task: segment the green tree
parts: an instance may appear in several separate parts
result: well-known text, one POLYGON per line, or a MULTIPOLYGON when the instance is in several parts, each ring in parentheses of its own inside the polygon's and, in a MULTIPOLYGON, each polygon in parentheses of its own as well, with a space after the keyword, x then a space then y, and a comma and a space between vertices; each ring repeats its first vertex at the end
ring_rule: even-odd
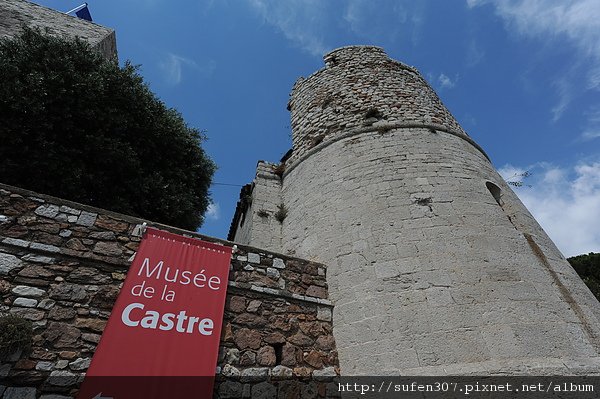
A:
POLYGON ((188 127, 179 112, 165 106, 150 90, 134 67, 128 61, 123 68, 113 62, 105 60, 81 40, 69 41, 45 35, 38 31, 25 28, 20 38, 0 40, 0 181, 47 194, 192 230, 200 226, 210 201, 208 190, 216 166, 199 146, 205 137, 199 130, 188 127))
POLYGON ((584 282, 595 296, 600 300, 600 253, 593 253, 592 253, 571 257, 567 259, 584 282))

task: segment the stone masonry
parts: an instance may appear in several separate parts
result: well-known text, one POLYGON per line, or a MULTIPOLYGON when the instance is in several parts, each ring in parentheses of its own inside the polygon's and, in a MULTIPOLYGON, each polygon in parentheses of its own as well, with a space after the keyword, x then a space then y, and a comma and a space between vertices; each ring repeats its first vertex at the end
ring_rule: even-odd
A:
POLYGON ((87 42, 107 59, 117 60, 116 36, 114 30, 82 19, 53 10, 25 0, 0 1, 0 38, 18 36, 23 26, 37 28, 54 36, 71 39, 78 38, 87 42))
MULTIPOLYGON (((35 329, 31 350, 5 353, 0 349, 0 399, 25 398, 61 399, 74 396, 93 355, 133 256, 140 242, 142 220, 0 184, 0 313, 10 312, 31 321, 35 329)), ((331 379, 338 374, 337 352, 332 332, 332 306, 328 298, 326 266, 250 247, 239 247, 231 262, 215 388, 215 398, 294 397, 318 398, 326 395, 331 379)), ((233 243, 147 222, 157 228, 231 246, 233 243)))
POLYGON ((380 47, 356 46, 337 49, 325 56, 325 67, 307 78, 296 81, 288 107, 291 111, 293 150, 277 167, 281 176, 278 193, 263 172, 266 164, 260 163, 250 199, 235 212, 254 222, 251 226, 233 225, 229 238, 252 246, 256 240, 273 250, 328 264, 329 295, 334 305, 333 323, 342 375, 489 375, 600 374, 600 305, 559 251, 494 168, 484 151, 466 134, 416 69, 389 59, 380 47), (268 212, 276 211, 272 204, 282 204, 287 212, 274 241, 252 233, 258 219, 254 201, 269 205, 268 212), (272 199, 264 198, 267 183, 274 193, 272 199))

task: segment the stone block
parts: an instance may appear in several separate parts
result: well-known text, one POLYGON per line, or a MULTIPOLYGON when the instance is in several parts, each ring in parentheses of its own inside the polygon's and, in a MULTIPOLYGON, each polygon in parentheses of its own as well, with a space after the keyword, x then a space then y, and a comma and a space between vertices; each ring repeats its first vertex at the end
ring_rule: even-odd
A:
POLYGON ((54 245, 43 244, 41 243, 33 242, 29 245, 31 249, 36 250, 53 253, 58 253, 60 252, 60 248, 54 245))
POLYGON ((257 353, 256 360, 259 365, 264 366, 274 366, 276 363, 276 356, 274 348, 270 346, 264 346, 259 349, 257 353))
POLYGON ((69 363, 69 367, 74 371, 82 371, 86 370, 89 366, 91 362, 91 358, 79 358, 69 363))
POLYGON ((28 241, 20 239, 13 238, 7 237, 9 238, 3 238, 2 243, 9 245, 18 246, 16 247, 26 248, 30 245, 30 241, 28 241))
POLYGON ((36 370, 43 371, 51 371, 54 367, 54 362, 44 361, 39 361, 36 366, 36 370))
POLYGON ((25 297, 37 298, 42 296, 46 294, 46 291, 43 290, 38 288, 28 286, 24 286, 20 285, 13 288, 12 291, 14 294, 25 297))
POLYGON ((88 212, 84 211, 83 210, 77 219, 76 224, 83 226, 89 227, 93 226, 96 221, 98 215, 95 213, 88 212))
POLYGON ((30 262, 46 264, 50 264, 54 263, 55 259, 51 257, 44 256, 31 254, 28 254, 24 256, 23 255, 22 260, 30 262))
POLYGON ((317 381, 328 381, 337 376, 337 374, 334 367, 326 367, 320 370, 314 370, 312 374, 313 378, 317 381))
POLYGON ((6 275, 12 270, 22 266, 23 265, 20 259, 13 255, 2 253, 0 253, 0 275, 6 275))
POLYGON ((256 264, 260 264, 261 261, 260 256, 259 254, 249 252, 247 255, 248 261, 248 262, 256 264))
POLYGON ((65 387, 74 385, 81 381, 81 377, 77 374, 74 374, 68 371, 62 370, 56 370, 52 371, 47 381, 48 384, 56 386, 60 386, 65 387))
POLYGON ((3 399, 36 399, 36 389, 31 387, 7 387, 4 392, 3 399))
POLYGON ((267 367, 253 367, 242 370, 241 375, 241 382, 254 382, 263 381, 268 378, 270 369, 267 367))
POLYGON ((268 399, 277 397, 277 390, 276 386, 268 382, 264 381, 259 383, 252 386, 251 391, 251 397, 258 399, 268 399))
POLYGON ((74 347, 81 336, 81 331, 77 328, 69 324, 60 322, 50 322, 47 329, 43 332, 42 336, 50 342, 56 348, 69 348, 74 347))
POLYGON ((285 269, 285 264, 283 260, 279 258, 274 258, 273 260, 272 267, 276 268, 277 269, 285 269))
POLYGON ((30 307, 36 307, 38 303, 38 301, 34 299, 19 297, 14 300, 13 305, 13 306, 30 307))
POLYGON ((319 306, 317 309, 317 319, 323 321, 328 321, 328 322, 332 320, 332 312, 331 308, 327 307, 319 306))
POLYGON ((97 242, 94 247, 93 252, 101 255, 112 256, 122 256, 123 251, 120 245, 114 242, 97 242))
POLYGON ((38 308, 47 310, 52 308, 55 304, 57 302, 51 299, 45 298, 46 299, 42 299, 37 306, 38 308))
POLYGON ((218 392, 220 398, 227 399, 237 399, 242 398, 243 388, 243 384, 239 382, 233 381, 225 381, 219 385, 218 392))
POLYGON ((34 212, 37 215, 49 218, 53 218, 58 215, 59 211, 59 207, 56 205, 50 204, 46 204, 48 205, 42 205, 37 208, 34 212))
POLYGON ((247 348, 254 349, 259 349, 261 342, 261 335, 259 331, 246 328, 242 328, 237 330, 234 334, 234 341, 237 347, 242 350, 247 348))
POLYGON ((19 308, 13 307, 15 308, 10 309, 10 313, 17 315, 31 321, 38 321, 42 320, 45 316, 45 312, 40 310, 29 308, 19 308))

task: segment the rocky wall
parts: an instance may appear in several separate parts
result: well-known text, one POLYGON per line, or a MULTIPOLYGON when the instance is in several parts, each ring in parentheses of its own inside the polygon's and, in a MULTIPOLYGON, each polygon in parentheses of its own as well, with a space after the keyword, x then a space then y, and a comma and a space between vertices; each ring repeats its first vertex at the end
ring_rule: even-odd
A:
POLYGON ((389 125, 404 124, 431 126, 450 131, 463 137, 468 137, 455 119, 441 102, 437 95, 416 69, 389 58, 381 48, 372 46, 350 46, 337 49, 324 56, 326 67, 316 72, 307 78, 299 78, 293 88, 288 108, 291 112, 291 121, 293 140, 293 155, 286 164, 293 164, 308 151, 322 142, 328 141, 349 131, 380 123, 389 125))
MULTIPOLYGON (((33 322, 33 343, 30 349, 2 353, 0 368, 0 397, 7 399, 40 397, 58 399, 74 396, 89 364, 141 238, 142 220, 34 193, 0 184, 0 313, 18 315, 33 322)), ((218 364, 216 372, 215 398, 265 397, 324 397, 328 381, 339 373, 336 348, 332 333, 332 304, 327 300, 326 266, 253 248, 240 246, 232 258, 218 364)), ((149 222, 154 227, 229 245, 233 243, 149 222)))

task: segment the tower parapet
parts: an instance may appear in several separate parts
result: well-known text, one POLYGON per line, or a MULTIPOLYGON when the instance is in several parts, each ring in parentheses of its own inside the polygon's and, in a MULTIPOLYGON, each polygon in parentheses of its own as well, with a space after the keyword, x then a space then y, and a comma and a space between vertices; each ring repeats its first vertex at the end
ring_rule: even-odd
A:
POLYGON ((371 46, 350 46, 334 50, 323 57, 327 66, 307 78, 300 78, 294 86, 288 107, 291 112, 293 143, 294 153, 289 163, 292 163, 318 144, 335 138, 342 134, 357 130, 384 129, 399 125, 430 127, 439 130, 444 130, 465 138, 469 138, 455 119, 445 107, 433 90, 416 69, 389 58, 382 48, 371 46))

